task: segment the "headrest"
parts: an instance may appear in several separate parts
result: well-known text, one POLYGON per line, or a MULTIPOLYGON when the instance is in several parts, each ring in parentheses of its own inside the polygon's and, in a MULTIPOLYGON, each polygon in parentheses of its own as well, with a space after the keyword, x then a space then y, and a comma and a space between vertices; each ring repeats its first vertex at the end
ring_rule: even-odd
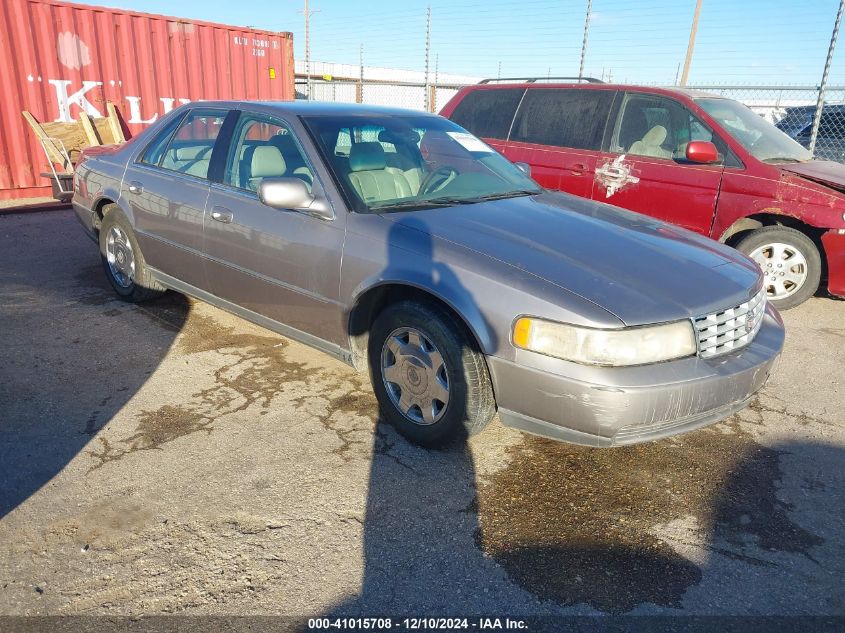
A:
POLYGON ((349 165, 352 172, 379 170, 385 169, 387 165, 385 153, 381 144, 377 142, 359 142, 352 145, 350 152, 349 165))
POLYGON ((421 137, 417 132, 411 129, 394 131, 385 129, 379 132, 378 139, 380 142, 394 144, 392 145, 403 144, 418 144, 421 137))
POLYGON ((284 175, 286 171, 286 164, 281 152, 277 147, 270 145, 254 146, 251 161, 250 177, 254 178, 275 177, 284 175))
POLYGON ((642 140, 645 144, 654 146, 655 145, 661 145, 665 140, 667 136, 667 132, 666 128, 660 125, 654 125, 645 135, 642 140))
POLYGON ((179 147, 175 148, 174 156, 176 160, 196 160, 205 156, 209 152, 211 148, 207 146, 188 146, 184 147, 179 147))

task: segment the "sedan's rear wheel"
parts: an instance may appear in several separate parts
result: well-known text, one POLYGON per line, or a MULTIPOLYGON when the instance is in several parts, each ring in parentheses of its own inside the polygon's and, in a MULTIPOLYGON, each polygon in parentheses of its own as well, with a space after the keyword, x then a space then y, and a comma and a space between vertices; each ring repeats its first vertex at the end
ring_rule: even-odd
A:
POLYGON ((404 301, 388 307, 378 315, 371 329, 368 350, 372 382, 383 418, 411 441, 426 446, 436 446, 463 439, 482 430, 490 421, 495 412, 495 403, 485 360, 463 324, 451 313, 437 305, 411 301, 404 301))
POLYGON ((771 226, 754 230, 737 244, 737 249, 754 259, 764 273, 764 285, 769 301, 778 309, 785 310, 799 305, 815 294, 819 285, 821 273, 821 258, 818 250, 812 240, 801 232, 791 228, 780 226, 771 226))
POLYGON ((130 302, 141 302, 153 299, 161 295, 165 289, 152 279, 130 224, 120 208, 116 205, 109 205, 105 210, 100 232, 100 246, 102 263, 107 277, 112 287, 122 300, 130 302))

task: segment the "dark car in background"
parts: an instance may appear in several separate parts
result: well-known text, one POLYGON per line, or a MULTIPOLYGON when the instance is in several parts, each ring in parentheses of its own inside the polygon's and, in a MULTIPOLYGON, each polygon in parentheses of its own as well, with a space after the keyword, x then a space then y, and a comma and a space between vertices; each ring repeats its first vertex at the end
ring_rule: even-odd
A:
POLYGON ((464 88, 440 112, 494 147, 512 161, 529 164, 533 178, 542 186, 601 201, 668 221, 735 247, 755 260, 764 272, 768 299, 781 310, 795 306, 816 293, 825 276, 829 293, 845 297, 845 165, 814 159, 805 148, 737 101, 698 91, 593 83, 550 84, 527 81, 516 83, 484 83, 464 88))
MULTIPOLYGON (((813 155, 818 159, 821 159, 845 163, 845 105, 839 104, 826 104, 823 108, 813 155)), ((786 108, 784 116, 776 123, 776 127, 807 148, 809 148, 812 128, 817 106, 794 106, 786 108)))

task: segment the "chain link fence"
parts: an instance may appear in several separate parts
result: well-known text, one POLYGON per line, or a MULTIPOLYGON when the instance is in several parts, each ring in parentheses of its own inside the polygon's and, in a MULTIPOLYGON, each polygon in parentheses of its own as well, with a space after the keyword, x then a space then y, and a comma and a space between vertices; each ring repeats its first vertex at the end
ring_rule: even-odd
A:
MULTIPOLYGON (((311 100, 321 101, 371 104, 437 112, 465 85, 457 84, 433 83, 429 84, 409 82, 394 82, 367 80, 339 79, 327 80, 312 77, 310 84, 311 100), (426 98, 426 91, 428 91, 428 109, 426 98)), ((296 78, 296 91, 298 99, 308 99, 309 89, 308 82, 303 78, 296 78)))
MULTIPOLYGON (((819 89, 813 86, 781 86, 699 85, 686 87, 727 97, 743 103, 808 149, 813 145, 813 128, 819 89)), ((421 110, 427 109, 426 90, 428 90, 428 111, 437 112, 464 86, 459 84, 389 82, 385 81, 311 78, 310 94, 312 100, 382 105, 421 110)), ((845 163, 845 86, 833 86, 826 89, 824 105, 815 138, 814 153, 817 158, 845 163)), ((296 78, 297 98, 307 98, 308 88, 305 78, 296 78)))

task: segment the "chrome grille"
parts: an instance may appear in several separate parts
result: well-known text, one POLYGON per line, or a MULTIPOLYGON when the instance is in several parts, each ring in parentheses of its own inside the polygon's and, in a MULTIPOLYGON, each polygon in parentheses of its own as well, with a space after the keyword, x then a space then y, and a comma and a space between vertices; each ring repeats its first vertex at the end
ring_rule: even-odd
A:
POLYGON ((766 306, 766 291, 763 287, 757 294, 748 301, 731 308, 693 319, 696 332, 699 354, 703 358, 709 358, 721 355, 742 348, 751 342, 761 326, 766 306))

